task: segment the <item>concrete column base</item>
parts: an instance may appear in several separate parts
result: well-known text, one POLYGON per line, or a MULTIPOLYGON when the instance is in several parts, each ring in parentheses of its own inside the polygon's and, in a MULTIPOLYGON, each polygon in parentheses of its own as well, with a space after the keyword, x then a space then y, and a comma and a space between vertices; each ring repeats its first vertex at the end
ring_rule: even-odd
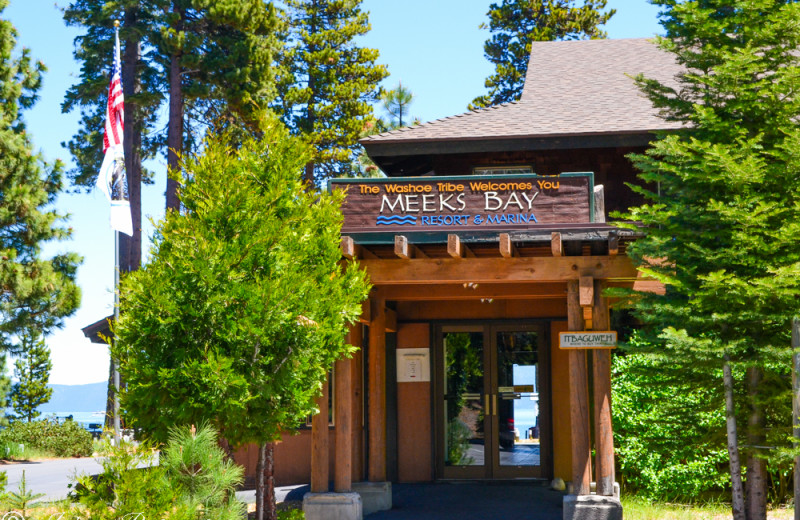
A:
MULTIPOLYGON (((613 487, 613 496, 618 499, 620 498, 620 486, 618 482, 614 482, 613 487)), ((567 494, 574 494, 574 490, 572 482, 568 482, 566 485, 566 490, 567 494)), ((596 482, 591 482, 590 486, 590 490, 591 494, 596 494, 596 482)))
POLYGON ((368 515, 379 511, 383 511, 392 509, 392 489, 391 482, 356 482, 352 484, 352 490, 361 496, 362 506, 364 515, 368 515))
POLYGON ((306 520, 363 520, 361 496, 353 491, 348 493, 306 493, 303 498, 303 510, 306 520))
POLYGON ((563 499, 563 520, 623 520, 623 512, 621 504, 619 500, 613 497, 592 495, 566 495, 563 499))

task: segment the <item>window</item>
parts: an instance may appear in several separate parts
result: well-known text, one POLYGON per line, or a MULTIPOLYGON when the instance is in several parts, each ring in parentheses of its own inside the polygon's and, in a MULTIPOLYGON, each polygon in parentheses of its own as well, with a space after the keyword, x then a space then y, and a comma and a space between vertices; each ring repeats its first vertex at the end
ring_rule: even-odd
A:
POLYGON ((473 168, 473 175, 509 175, 532 174, 534 169, 530 166, 482 166, 473 168))

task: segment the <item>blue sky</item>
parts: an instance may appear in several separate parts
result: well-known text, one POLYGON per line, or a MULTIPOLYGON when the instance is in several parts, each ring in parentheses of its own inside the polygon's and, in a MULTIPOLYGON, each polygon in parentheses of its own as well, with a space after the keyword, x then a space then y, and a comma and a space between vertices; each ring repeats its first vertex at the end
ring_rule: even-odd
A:
MULTIPOLYGON (((479 29, 492 0, 365 0, 362 7, 371 13, 372 32, 363 39, 363 44, 380 50, 380 63, 386 63, 391 75, 384 84, 391 88, 400 81, 416 95, 411 108, 412 115, 425 121, 462 113, 472 99, 484 92, 483 81, 492 69, 483 56, 483 44, 489 32, 479 29)), ((58 210, 70 214, 69 225, 75 230, 71 241, 46 246, 46 255, 65 250, 78 251, 85 259, 79 271, 78 281, 83 291, 83 303, 77 313, 65 322, 65 327, 47 338, 54 365, 51 384, 81 384, 107 380, 109 360, 107 347, 90 344, 79 329, 113 312, 113 234, 108 225, 108 206, 101 193, 61 194, 57 203, 58 210)), ((49 161, 58 158, 70 164, 70 154, 60 146, 76 132, 79 118, 77 113, 62 114, 60 108, 65 92, 76 80, 80 67, 72 58, 73 40, 80 32, 63 24, 60 9, 67 5, 65 0, 13 0, 2 16, 16 26, 19 34, 18 45, 30 48, 34 57, 48 66, 38 104, 24 115, 34 144, 49 161)), ((618 10, 606 28, 611 38, 649 37, 660 32, 656 8, 644 0, 609 0, 609 7, 618 10)), ((143 216, 155 219, 163 217, 166 163, 158 159, 151 166, 158 174, 154 185, 143 187, 143 216)))

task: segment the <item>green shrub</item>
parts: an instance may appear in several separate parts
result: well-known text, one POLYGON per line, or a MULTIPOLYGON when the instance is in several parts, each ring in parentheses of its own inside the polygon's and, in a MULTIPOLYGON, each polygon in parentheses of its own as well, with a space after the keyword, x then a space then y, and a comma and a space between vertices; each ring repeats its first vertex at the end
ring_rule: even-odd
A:
MULTIPOLYGON (((648 499, 688 502, 714 500, 727 490, 729 479, 725 438, 725 421, 724 410, 709 392, 686 385, 679 387, 663 375, 658 363, 651 357, 640 354, 615 355, 613 363, 613 417, 620 483, 625 490, 648 499)), ((635 334, 631 341, 634 346, 642 346, 642 342, 635 334)))
POLYGON ((243 481, 243 470, 226 459, 224 452, 218 447, 217 434, 212 428, 205 427, 197 430, 187 428, 171 430, 169 441, 162 453, 159 466, 148 467, 154 460, 154 451, 145 443, 134 445, 124 442, 117 448, 109 444, 106 449, 110 456, 102 460, 103 472, 96 477, 80 476, 72 497, 84 507, 78 511, 83 517, 70 512, 70 517, 98 520, 117 520, 124 518, 187 520, 242 520, 245 516, 245 506, 235 498, 235 489, 243 481))
POLYGON ((90 456, 92 452, 92 439, 91 434, 81 427, 78 423, 69 420, 59 424, 49 420, 42 420, 30 422, 15 422, 0 433, 0 445, 14 443, 32 447, 49 452, 58 457, 75 457, 90 456))
POLYGON ((279 511, 277 516, 278 520, 305 520, 305 516, 303 511, 298 509, 289 509, 291 510, 279 511))

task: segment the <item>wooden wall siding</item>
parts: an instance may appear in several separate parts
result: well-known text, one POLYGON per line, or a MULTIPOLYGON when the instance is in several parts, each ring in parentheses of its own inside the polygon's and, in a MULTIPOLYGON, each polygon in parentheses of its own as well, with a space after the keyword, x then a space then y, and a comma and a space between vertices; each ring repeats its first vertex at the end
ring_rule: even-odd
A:
POLYGON ((475 166, 532 165, 534 173, 542 175, 553 175, 564 172, 579 171, 591 171, 595 173, 595 185, 602 183, 605 187, 605 206, 607 212, 625 209, 643 203, 642 199, 625 186, 625 182, 639 182, 632 164, 625 156, 630 153, 643 153, 645 148, 631 148, 581 149, 481 153, 442 155, 433 157, 432 162, 435 175, 441 176, 464 175, 471 175, 475 166))
MULTIPOLYGON (((301 429, 295 435, 284 434, 281 441, 275 447, 275 477, 276 485, 280 486, 300 484, 309 484, 311 477, 311 429, 301 429)), ((244 468, 247 483, 254 483, 258 451, 257 445, 251 444, 243 447, 235 452, 234 457, 235 462, 244 468)), ((333 474, 333 462, 335 457, 334 448, 334 443, 329 443, 329 472, 333 474)), ((333 436, 336 428, 331 428, 329 434, 333 436)))
MULTIPOLYGON (((397 382, 398 476, 399 482, 425 482, 433 480, 433 445, 431 417, 431 382, 397 382)), ((405 323, 398 326, 397 337, 397 348, 430 348, 430 328, 428 323, 405 323)))
POLYGON ((570 392, 568 351, 559 349, 559 333, 568 331, 567 321, 552 321, 550 329, 551 351, 551 388, 552 420, 553 456, 553 469, 554 477, 561 478, 566 482, 572 479, 572 459, 570 409, 570 392))

